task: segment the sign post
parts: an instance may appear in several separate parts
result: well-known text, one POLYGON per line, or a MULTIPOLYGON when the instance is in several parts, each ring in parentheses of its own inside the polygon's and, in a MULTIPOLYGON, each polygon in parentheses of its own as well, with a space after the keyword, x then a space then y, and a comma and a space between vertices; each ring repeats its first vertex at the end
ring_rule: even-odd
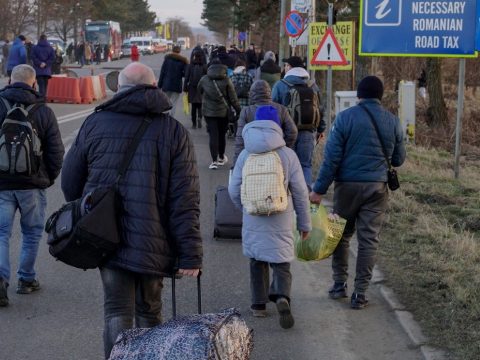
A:
MULTIPOLYGON (((327 74, 327 93, 326 116, 327 119, 326 124, 326 132, 328 137, 331 126, 332 121, 331 117, 332 97, 332 65, 328 65, 327 74)), ((327 32, 333 34, 332 30, 333 16, 333 4, 329 2, 328 11, 328 27, 327 32)))

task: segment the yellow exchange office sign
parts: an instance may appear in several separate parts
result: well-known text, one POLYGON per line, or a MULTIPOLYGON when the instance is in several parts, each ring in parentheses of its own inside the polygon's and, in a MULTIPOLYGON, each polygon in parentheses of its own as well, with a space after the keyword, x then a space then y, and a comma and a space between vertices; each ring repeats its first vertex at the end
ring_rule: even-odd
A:
MULTIPOLYGON (((336 65, 332 66, 333 70, 346 70, 351 71, 353 63, 355 25, 353 21, 341 21, 332 26, 333 32, 349 64, 347 65, 336 65)), ((311 65, 312 59, 322 39, 326 32, 327 26, 327 22, 317 22, 309 24, 308 54, 308 70, 325 70, 329 67, 322 65, 311 65)))

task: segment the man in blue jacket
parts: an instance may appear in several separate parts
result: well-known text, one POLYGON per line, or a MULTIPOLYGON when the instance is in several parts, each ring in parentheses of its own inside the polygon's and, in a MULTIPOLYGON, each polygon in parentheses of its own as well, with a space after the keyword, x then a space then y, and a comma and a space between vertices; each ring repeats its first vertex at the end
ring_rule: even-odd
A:
POLYGON ((382 147, 382 141, 392 166, 397 167, 402 165, 406 155, 401 124, 398 118, 382 107, 383 83, 376 76, 367 76, 358 85, 357 96, 360 100, 359 104, 339 113, 330 132, 325 149, 323 162, 310 197, 311 203, 319 203, 333 181, 335 181, 334 198, 334 212, 347 220, 345 231, 332 257, 332 266, 334 283, 329 292, 330 299, 338 299, 347 297, 348 260, 350 240, 357 228, 358 250, 354 288, 351 298, 351 308, 362 309, 369 304, 365 294, 372 276, 379 240, 379 234, 387 207, 388 194, 387 183, 387 173, 388 167, 382 147), (373 114, 373 120, 369 117, 367 109, 373 114), (377 124, 379 133, 376 132, 373 121, 377 124))
MULTIPOLYGON (((272 100, 277 103, 281 104, 288 107, 290 102, 290 91, 293 86, 298 85, 304 85, 312 88, 312 89, 318 97, 319 90, 313 81, 309 80, 310 76, 304 67, 303 60, 296 55, 284 60, 285 64, 285 78, 276 82, 272 90, 272 100)), ((311 185, 313 180, 312 173, 313 153, 317 137, 322 135, 326 127, 325 122, 322 118, 318 125, 314 124, 310 127, 305 127, 305 125, 298 129, 298 134, 294 149, 300 161, 306 182, 309 189, 311 189, 311 185)))
POLYGON ((172 108, 170 114, 174 117, 177 107, 179 98, 182 92, 183 84, 182 80, 185 75, 186 68, 188 64, 188 60, 180 54, 181 50, 180 46, 174 46, 171 53, 166 55, 162 66, 158 83, 158 87, 164 91, 172 104, 172 108))
POLYGON ((18 65, 27 63, 27 54, 25 44, 26 39, 24 35, 19 35, 17 39, 15 39, 11 48, 9 54, 7 65, 7 74, 10 78, 13 68, 18 65))
POLYGON ((36 72, 38 86, 39 86, 39 94, 45 97, 47 92, 48 82, 51 76, 52 72, 52 66, 55 60, 55 52, 53 48, 47 40, 47 36, 42 34, 37 44, 32 49, 31 58, 33 66, 36 72))

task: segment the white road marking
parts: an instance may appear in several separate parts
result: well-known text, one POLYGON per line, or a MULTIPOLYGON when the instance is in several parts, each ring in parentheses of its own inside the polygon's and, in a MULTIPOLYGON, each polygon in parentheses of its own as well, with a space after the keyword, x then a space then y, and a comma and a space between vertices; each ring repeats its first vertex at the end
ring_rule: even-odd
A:
POLYGON ((70 122, 86 116, 93 112, 94 108, 90 108, 78 112, 62 116, 57 118, 58 122, 58 124, 61 124, 70 122))

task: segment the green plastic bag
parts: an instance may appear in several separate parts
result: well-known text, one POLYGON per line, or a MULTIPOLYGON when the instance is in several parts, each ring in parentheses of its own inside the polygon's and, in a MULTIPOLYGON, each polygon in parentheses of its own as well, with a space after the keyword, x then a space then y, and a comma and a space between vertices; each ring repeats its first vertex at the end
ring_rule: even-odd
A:
POLYGON ((299 233, 295 231, 295 242, 294 240, 295 256, 302 261, 310 261, 321 260, 327 258, 333 253, 341 238, 346 224, 346 220, 341 218, 335 219, 329 217, 326 208, 321 205, 311 205, 310 212, 312 223, 312 230, 307 239, 302 240, 299 233))

